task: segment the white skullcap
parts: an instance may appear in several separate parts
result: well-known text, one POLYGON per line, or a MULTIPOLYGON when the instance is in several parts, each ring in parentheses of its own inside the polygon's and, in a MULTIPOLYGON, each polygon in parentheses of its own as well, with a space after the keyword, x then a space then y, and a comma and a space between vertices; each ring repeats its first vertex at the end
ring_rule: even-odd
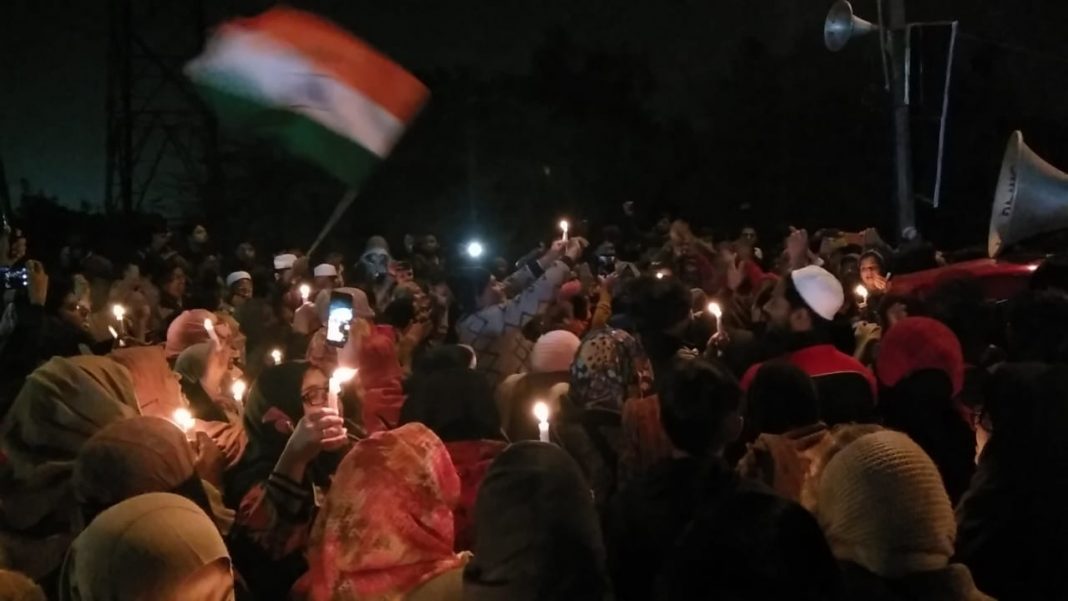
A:
POLYGON ((276 271, 279 271, 293 268, 294 265, 297 260, 296 256, 292 254, 281 254, 274 257, 274 267, 276 271))
POLYGON ((790 276, 798 293, 812 311, 824 319, 829 321, 833 319, 844 303, 844 293, 842 285, 836 277, 821 267, 811 265, 791 272, 790 276))
POLYGON ((316 265, 313 271, 313 275, 316 277, 336 277, 338 274, 335 266, 327 263, 316 265))
POLYGON ((225 280, 227 287, 231 287, 237 282, 243 280, 251 280, 252 276, 248 272, 244 271, 237 271, 228 275, 225 280))

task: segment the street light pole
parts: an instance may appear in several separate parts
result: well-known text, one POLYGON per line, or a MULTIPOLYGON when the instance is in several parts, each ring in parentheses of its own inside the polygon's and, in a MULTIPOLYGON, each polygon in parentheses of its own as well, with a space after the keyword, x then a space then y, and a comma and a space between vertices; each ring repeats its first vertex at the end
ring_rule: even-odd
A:
POLYGON ((910 239, 916 234, 915 213, 911 151, 910 111, 907 93, 906 69, 908 36, 908 30, 905 12, 905 0, 888 0, 884 20, 889 30, 886 36, 891 67, 891 91, 894 127, 895 159, 895 172, 896 238, 900 242, 910 239))

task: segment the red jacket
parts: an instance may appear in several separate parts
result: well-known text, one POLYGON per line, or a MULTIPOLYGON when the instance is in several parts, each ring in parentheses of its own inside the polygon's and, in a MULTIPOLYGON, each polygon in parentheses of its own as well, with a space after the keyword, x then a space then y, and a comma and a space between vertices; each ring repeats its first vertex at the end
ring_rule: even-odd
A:
MULTIPOLYGON (((823 421, 832 425, 845 422, 864 421, 873 413, 879 396, 879 385, 871 371, 858 361, 831 345, 816 345, 797 350, 786 355, 785 360, 799 367, 815 381, 820 394, 820 410, 823 421), (870 391, 871 397, 865 400, 859 391, 870 391)), ((741 389, 747 393, 762 363, 750 367, 741 380, 741 389)))

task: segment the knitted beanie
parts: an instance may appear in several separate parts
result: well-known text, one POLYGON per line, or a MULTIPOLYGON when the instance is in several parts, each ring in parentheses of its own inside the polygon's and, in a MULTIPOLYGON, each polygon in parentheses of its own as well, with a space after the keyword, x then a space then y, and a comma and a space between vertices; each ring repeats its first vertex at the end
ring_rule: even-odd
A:
POLYGON ((945 373, 951 382, 954 396, 960 393, 963 386, 965 368, 961 345, 955 334, 945 325, 937 320, 925 317, 909 317, 896 324, 883 335, 876 364, 876 372, 880 381, 887 387, 894 387, 906 377, 920 370, 936 370, 945 373))
POLYGON ((530 371, 536 373, 569 371, 581 342, 573 333, 563 330, 555 330, 542 335, 533 346, 529 360, 530 371))
POLYGON ((923 450, 905 434, 886 430, 863 436, 838 453, 825 467, 820 483, 816 516, 837 559, 853 562, 880 576, 893 579, 913 573, 941 569, 947 566, 952 553, 956 530, 954 512, 936 466, 923 450))

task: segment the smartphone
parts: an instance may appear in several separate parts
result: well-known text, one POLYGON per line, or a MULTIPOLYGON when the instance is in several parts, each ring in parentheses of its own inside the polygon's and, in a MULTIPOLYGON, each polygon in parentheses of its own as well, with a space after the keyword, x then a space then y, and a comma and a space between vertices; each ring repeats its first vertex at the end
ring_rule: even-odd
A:
POLYGON ((337 347, 344 347, 348 340, 350 327, 353 318, 353 299, 351 295, 336 291, 331 293, 326 328, 326 340, 328 344, 337 347))
POLYGON ((28 273, 25 267, 20 268, 0 267, 0 289, 9 290, 14 290, 25 289, 28 284, 28 273))

